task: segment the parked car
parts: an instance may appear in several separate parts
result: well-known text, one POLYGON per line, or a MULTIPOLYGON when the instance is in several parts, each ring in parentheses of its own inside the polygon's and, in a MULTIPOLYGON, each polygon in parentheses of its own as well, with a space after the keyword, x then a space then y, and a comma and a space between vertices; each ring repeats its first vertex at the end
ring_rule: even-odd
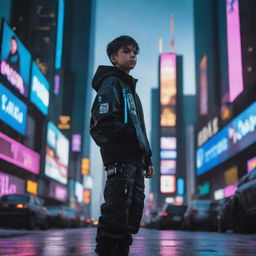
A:
POLYGON ((233 203, 232 208, 229 210, 232 211, 234 220, 234 230, 237 232, 256 232, 256 167, 250 172, 245 175, 238 181, 237 185, 237 189, 232 199, 233 203))
POLYGON ((217 203, 213 201, 209 200, 193 200, 184 215, 185 227, 191 230, 195 230, 199 228, 203 228, 209 230, 217 230, 217 203))
POLYGON ((72 227, 76 228, 81 226, 80 219, 80 214, 78 210, 76 209, 74 209, 69 207, 65 207, 63 208, 66 213, 67 213, 69 221, 69 226, 72 227))
POLYGON ((64 210, 63 206, 62 206, 50 205, 52 206, 47 206, 47 208, 49 212, 49 218, 50 226, 63 228, 67 228, 69 225, 69 218, 68 213, 64 210))
POLYGON ((180 229, 183 227, 184 219, 184 214, 187 208, 187 206, 185 205, 179 205, 169 204, 165 204, 162 209, 158 216, 155 220, 156 224, 156 227, 159 229, 180 229))
POLYGON ((219 232, 225 232, 229 229, 233 229, 234 225, 234 218, 233 214, 234 210, 233 208, 234 204, 234 197, 229 197, 221 200, 221 202, 219 202, 218 207, 217 217, 218 229, 219 232))
POLYGON ((14 194, 10 195, 5 195, 0 198, 0 226, 10 226, 14 227, 21 226, 33 230, 36 226, 40 226, 43 229, 48 229, 49 225, 49 213, 47 209, 43 205, 43 201, 36 196, 32 195, 20 194, 14 194))

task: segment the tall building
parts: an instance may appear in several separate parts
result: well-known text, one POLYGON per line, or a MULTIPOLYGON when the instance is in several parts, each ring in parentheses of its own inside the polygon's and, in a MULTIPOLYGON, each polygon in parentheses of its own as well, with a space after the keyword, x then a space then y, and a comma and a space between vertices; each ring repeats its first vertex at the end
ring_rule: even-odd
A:
POLYGON ((196 78, 198 95, 196 138, 196 164, 197 186, 197 196, 201 198, 209 198, 217 200, 232 195, 236 189, 236 183, 241 176, 248 172, 255 164, 256 146, 255 127, 253 123, 255 116, 255 96, 252 92, 255 88, 256 76, 254 71, 255 63, 255 19, 254 15, 256 6, 254 1, 245 0, 207 1, 194 1, 195 27, 196 78))
MULTIPOLYGON (((24 127, 11 126, 6 117, 1 120, 1 132, 22 143, 20 148, 26 147, 36 152, 39 158, 38 169, 32 176, 24 175, 26 179, 30 178, 38 184, 37 193, 46 199, 47 203, 68 203, 72 206, 79 205, 84 206, 86 213, 90 214, 90 190, 92 186, 92 180, 89 175, 90 170, 89 151, 89 112, 91 87, 89 80, 91 76, 93 47, 94 41, 94 11, 95 7, 93 1, 52 0, 48 1, 37 0, 33 1, 21 0, 5 1, 12 4, 5 8, 5 13, 1 10, 0 14, 6 18, 10 12, 9 19, 5 23, 9 32, 8 36, 13 35, 17 38, 20 51, 20 58, 22 62, 22 77, 27 71, 28 77, 25 86, 25 92, 19 92, 18 87, 11 84, 7 75, 0 75, 2 84, 18 97, 17 102, 24 111, 24 127), (41 96, 39 101, 37 95, 41 96)), ((2 158, 4 164, 14 163, 2 158)), ((20 172, 11 170, 10 174, 20 172)), ((8 170, 17 168, 12 166, 8 170)), ((21 175, 26 172, 20 171, 21 175)), ((5 137, 6 142, 10 140, 5 137)), ((11 44, 8 41, 5 45, 11 44)))

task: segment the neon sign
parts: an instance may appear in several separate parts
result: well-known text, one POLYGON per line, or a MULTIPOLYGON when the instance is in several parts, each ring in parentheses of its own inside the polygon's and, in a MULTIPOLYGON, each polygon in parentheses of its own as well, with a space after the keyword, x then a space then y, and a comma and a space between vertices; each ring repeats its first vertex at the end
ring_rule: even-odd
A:
POLYGON ((35 174, 39 174, 40 157, 39 154, 33 151, 12 139, 0 132, 0 158, 6 161, 25 169, 35 174))
POLYGON ((13 31, 7 24, 6 22, 3 22, 2 39, 2 43, 0 53, 0 72, 2 76, 6 78, 11 85, 22 95, 26 97, 28 94, 28 87, 30 74, 31 55, 13 31))
POLYGON ((0 196, 11 194, 17 194, 15 193, 23 194, 25 190, 25 181, 23 180, 8 174, 2 173, 0 171, 0 196))
POLYGON ((0 83, 0 119, 2 120, 13 128, 17 131, 24 135, 25 133, 26 128, 26 124, 27 106, 13 94, 6 88, 0 83))
POLYGON ((196 153, 197 169, 197 174, 200 175, 220 164, 249 146, 250 145, 256 142, 256 101, 241 113, 231 122, 216 134, 208 141, 202 146, 198 148, 196 153))

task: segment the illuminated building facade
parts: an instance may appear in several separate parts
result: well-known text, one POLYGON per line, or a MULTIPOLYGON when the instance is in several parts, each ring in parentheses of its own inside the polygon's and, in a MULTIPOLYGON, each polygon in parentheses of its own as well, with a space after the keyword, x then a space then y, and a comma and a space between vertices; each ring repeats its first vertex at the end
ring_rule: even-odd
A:
POLYGON ((254 47, 256 26, 255 21, 256 2, 247 0, 206 1, 200 0, 195 2, 195 34, 196 72, 198 99, 196 136, 196 152, 197 198, 209 198, 217 200, 230 196, 235 192, 237 180, 252 169, 255 165, 256 145, 254 118, 255 118, 255 95, 256 77, 255 73, 256 55, 254 47))
POLYGON ((1 101, 0 136, 0 150, 8 143, 10 150, 0 155, 1 173, 0 178, 4 180, 4 188, 0 187, 0 191, 11 193, 19 191, 15 183, 24 185, 23 192, 36 193, 50 203, 69 203, 73 206, 78 204, 86 206, 86 213, 89 214, 92 180, 90 176, 90 164, 86 163, 86 173, 83 159, 89 159, 89 126, 90 94, 91 90, 90 83, 92 63, 93 28, 94 6, 92 1, 50 0, 37 0, 33 1, 21 0, 4 1, 3 5, 7 8, 2 8, 2 0, 0 16, 6 18, 1 27, 1 67, 0 82, 1 101), (16 44, 18 49, 18 54, 8 54, 16 44), (80 24, 84 24, 79 31, 80 24), (11 151, 14 147, 16 152, 11 151))

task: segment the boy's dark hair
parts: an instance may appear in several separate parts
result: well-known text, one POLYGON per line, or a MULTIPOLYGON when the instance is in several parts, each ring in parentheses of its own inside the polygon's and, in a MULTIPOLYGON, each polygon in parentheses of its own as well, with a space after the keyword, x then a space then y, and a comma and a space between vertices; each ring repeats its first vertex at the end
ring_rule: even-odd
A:
MULTIPOLYGON (((124 35, 116 38, 107 45, 107 55, 112 63, 111 58, 112 55, 116 55, 119 49, 122 47, 130 46, 130 45, 134 47, 137 54, 139 53, 139 46, 137 42, 131 37, 126 35, 124 35)), ((114 64, 113 62, 112 64, 114 64)))

